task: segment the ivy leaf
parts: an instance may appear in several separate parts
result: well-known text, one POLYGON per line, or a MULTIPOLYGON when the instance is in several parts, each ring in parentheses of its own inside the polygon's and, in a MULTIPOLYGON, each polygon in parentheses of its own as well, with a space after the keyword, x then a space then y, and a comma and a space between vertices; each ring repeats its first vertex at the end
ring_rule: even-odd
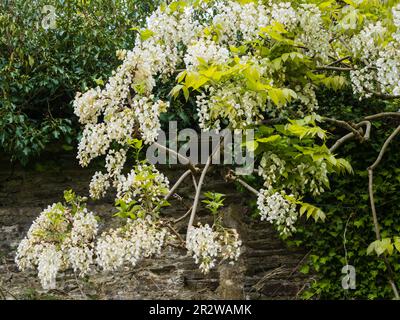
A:
POLYGON ((378 240, 377 240, 373 242, 368 246, 367 251, 367 255, 369 255, 373 252, 374 252, 378 242, 380 241, 378 240))
POLYGON ((299 271, 304 274, 308 274, 310 269, 308 265, 306 264, 302 266, 299 271))
POLYGON ((394 245, 398 252, 399 251, 400 253, 400 237, 395 237, 394 240, 394 245))

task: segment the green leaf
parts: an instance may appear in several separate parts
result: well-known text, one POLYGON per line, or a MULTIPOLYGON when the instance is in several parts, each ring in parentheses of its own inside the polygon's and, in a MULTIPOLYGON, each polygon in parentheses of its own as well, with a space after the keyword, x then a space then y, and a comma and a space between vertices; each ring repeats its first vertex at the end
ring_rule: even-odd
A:
POLYGON ((264 138, 260 138, 256 140, 257 142, 262 143, 267 143, 274 142, 280 139, 281 138, 280 135, 274 135, 264 138))
POLYGON ((245 145, 248 150, 248 151, 253 152, 258 148, 258 142, 253 140, 254 141, 247 141, 245 144, 245 145))
POLYGON ((380 240, 377 240, 373 242, 368 246, 367 251, 367 255, 369 255, 373 252, 375 251, 376 246, 379 241, 380 240))
POLYGON ((189 97, 189 92, 188 88, 184 86, 185 87, 182 87, 183 92, 184 94, 185 100, 188 101, 189 97))
POLYGON ((394 245, 397 251, 400 252, 400 237, 395 237, 394 240, 394 245))
POLYGON ((30 66, 33 67, 35 61, 33 57, 30 55, 28 57, 28 61, 30 66))
POLYGON ((140 32, 140 34, 141 40, 144 41, 148 39, 154 35, 154 32, 153 31, 148 29, 145 29, 140 32))
POLYGON ((178 84, 174 86, 171 90, 169 94, 171 96, 174 98, 177 98, 177 95, 178 97, 180 90, 185 86, 178 84))
POLYGON ((304 274, 308 274, 310 269, 309 265, 306 264, 302 266, 299 271, 304 274))

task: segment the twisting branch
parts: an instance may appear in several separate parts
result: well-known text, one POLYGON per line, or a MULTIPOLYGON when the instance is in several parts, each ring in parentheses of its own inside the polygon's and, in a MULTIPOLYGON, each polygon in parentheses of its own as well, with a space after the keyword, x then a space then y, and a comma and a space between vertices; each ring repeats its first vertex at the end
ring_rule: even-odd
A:
POLYGON ((383 112, 381 113, 380 113, 372 115, 365 117, 365 120, 376 120, 381 118, 390 117, 388 118, 395 117, 399 117, 400 119, 400 112, 383 112))
POLYGON ((396 136, 400 131, 400 126, 398 126, 392 133, 385 142, 376 160, 368 169, 369 170, 374 170, 379 164, 383 157, 383 156, 387 149, 390 143, 396 136))
POLYGON ((178 187, 184 180, 190 173, 191 175, 191 170, 186 170, 188 171, 185 171, 173 186, 170 190, 168 194, 166 195, 164 199, 167 200, 173 195, 175 191, 178 187))
POLYGON ((188 166, 190 170, 193 174, 196 174, 199 170, 191 161, 188 157, 184 156, 181 154, 157 142, 154 142, 154 146, 155 145, 159 148, 169 152, 173 154, 182 161, 183 161, 183 164, 188 166))
MULTIPOLYGON (((374 169, 378 166, 382 159, 390 143, 400 132, 400 126, 398 126, 387 139, 382 147, 376 160, 368 169, 369 183, 368 188, 369 192, 371 209, 372 213, 374 227, 377 240, 381 240, 380 230, 377 215, 375 204, 373 189, 373 173, 374 169)), ((389 282, 392 288, 394 295, 396 299, 400 299, 397 287, 394 281, 393 271, 386 256, 383 257, 383 258, 388 271, 389 282)))
MULTIPOLYGON (((371 128, 371 123, 368 121, 362 121, 354 126, 355 128, 359 128, 361 129, 357 129, 361 136, 363 134, 363 130, 362 130, 361 126, 366 126, 365 133, 363 136, 363 141, 365 141, 369 140, 370 136, 371 128)), ((345 142, 351 139, 355 136, 353 132, 351 132, 336 141, 334 145, 329 149, 332 153, 345 142)))
POLYGON ((225 135, 223 135, 219 144, 217 145, 209 156, 200 177, 198 182, 195 196, 191 213, 188 225, 187 232, 192 227, 194 219, 197 209, 200 197, 200 196, 202 185, 204 181, 205 176, 210 166, 214 155, 220 148, 225 135))
POLYGON ((323 120, 333 123, 352 132, 360 141, 363 141, 364 139, 362 135, 359 131, 357 127, 345 121, 341 120, 339 120, 327 117, 323 117, 323 120))
POLYGON ((354 133, 352 131, 336 141, 335 144, 332 145, 329 150, 330 150, 331 154, 332 153, 343 144, 354 137, 354 133))
POLYGON ((257 196, 259 195, 259 192, 244 181, 239 178, 236 176, 234 174, 232 170, 230 170, 226 176, 226 179, 231 181, 235 181, 239 183, 245 188, 257 196))
POLYGON ((371 129, 372 125, 371 127, 371 122, 369 121, 363 121, 356 125, 356 126, 360 125, 361 126, 365 125, 366 127, 365 133, 364 136, 364 140, 369 140, 370 138, 371 129))

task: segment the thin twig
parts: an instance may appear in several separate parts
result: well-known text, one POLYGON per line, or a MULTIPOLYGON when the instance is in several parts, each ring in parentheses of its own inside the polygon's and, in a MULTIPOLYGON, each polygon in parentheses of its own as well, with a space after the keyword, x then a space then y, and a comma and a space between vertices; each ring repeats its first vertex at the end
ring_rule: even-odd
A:
POLYGON ((190 169, 186 171, 185 171, 173 186, 170 190, 169 193, 165 196, 164 200, 168 200, 174 193, 175 191, 178 187, 184 180, 190 173, 191 175, 191 171, 190 169))
POLYGON ((191 161, 189 158, 181 154, 176 151, 165 146, 157 142, 154 142, 154 145, 158 146, 157 147, 169 152, 175 155, 181 161, 183 161, 182 165, 187 165, 193 174, 196 174, 199 170, 191 161))
POLYGON ((375 120, 386 117, 399 117, 400 119, 400 112, 384 112, 380 113, 372 115, 365 117, 365 120, 375 120))
POLYGON ((77 275, 74 271, 74 274, 75 280, 80 292, 83 297, 87 297, 87 296, 81 286, 79 281, 77 277, 77 275))
POLYGON ((327 117, 322 118, 326 121, 333 123, 354 133, 355 136, 361 141, 363 141, 363 137, 358 130, 359 129, 347 122, 342 120, 339 120, 327 117))
POLYGON ((200 177, 198 182, 195 196, 192 208, 192 210, 188 225, 188 232, 191 227, 192 227, 194 219, 197 209, 200 197, 201 190, 204 180, 206 174, 211 164, 214 154, 220 149, 222 141, 223 138, 224 140, 225 135, 223 135, 219 144, 217 145, 209 156, 200 177))
POLYGON ((328 64, 327 66, 330 67, 328 66, 332 66, 345 60, 347 60, 351 59, 351 56, 345 56, 345 57, 338 59, 337 60, 333 62, 328 64))
POLYGON ((189 215, 192 209, 192 206, 191 206, 186 213, 182 216, 174 220, 173 223, 175 224, 184 219, 189 215))
POLYGON ((352 67, 342 67, 328 66, 324 66, 322 67, 317 67, 316 70, 325 70, 342 71, 350 71, 355 69, 352 67))
POLYGON ((192 173, 192 181, 195 188, 196 191, 198 187, 197 183, 196 178, 192 173))
POLYGON ((231 171, 227 174, 226 179, 228 180, 235 181, 239 183, 248 190, 257 196, 259 195, 259 192, 255 189, 249 185, 244 181, 239 178, 233 174, 233 171, 231 171))
POLYGON ((184 247, 185 242, 179 233, 168 223, 167 226, 178 238, 181 243, 181 246, 184 247))

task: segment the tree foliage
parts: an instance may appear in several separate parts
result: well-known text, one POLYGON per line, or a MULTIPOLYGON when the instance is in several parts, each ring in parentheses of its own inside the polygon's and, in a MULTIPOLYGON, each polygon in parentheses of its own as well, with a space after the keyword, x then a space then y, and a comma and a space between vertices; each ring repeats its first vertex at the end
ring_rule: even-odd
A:
POLYGON ((78 131, 77 123, 72 117, 71 103, 77 91, 83 90, 103 81, 119 63, 115 54, 116 50, 130 48, 134 42, 135 32, 132 28, 140 26, 148 12, 154 9, 155 1, 116 0, 118 1, 46 0, 25 1, 21 0, 5 0, 0 3, 0 148, 12 158, 26 164, 29 158, 38 154, 50 143, 56 141, 64 145, 65 149, 70 150, 75 143, 78 131), (55 17, 55 27, 46 29, 44 23, 49 17, 49 13, 44 6, 53 6, 55 17))

